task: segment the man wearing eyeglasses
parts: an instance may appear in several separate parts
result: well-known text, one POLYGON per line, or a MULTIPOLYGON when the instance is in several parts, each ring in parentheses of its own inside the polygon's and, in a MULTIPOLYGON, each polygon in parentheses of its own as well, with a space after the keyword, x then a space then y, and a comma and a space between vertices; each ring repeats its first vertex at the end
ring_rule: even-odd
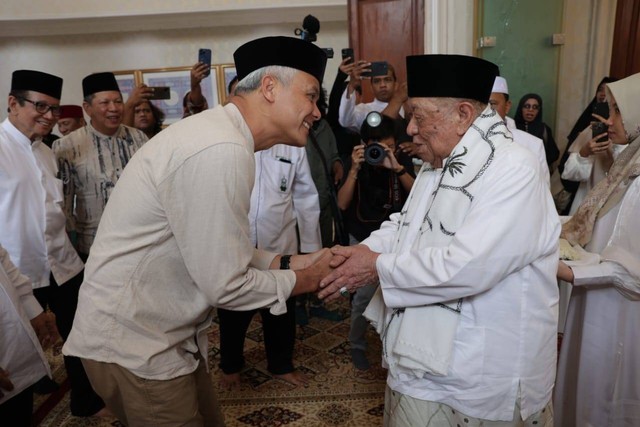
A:
POLYGON ((67 219, 67 229, 77 236, 76 248, 83 260, 87 259, 102 213, 112 191, 124 168, 133 155, 148 139, 144 132, 122 124, 124 115, 124 101, 113 72, 104 72, 89 75, 83 79, 84 110, 90 118, 90 123, 54 142, 52 147, 59 164, 60 172, 64 185, 64 206, 67 219))
MULTIPOLYGON (((29 277, 34 289, 34 295, 43 308, 49 308, 56 316, 56 324, 61 335, 65 341, 71 329, 76 308, 79 289, 83 279, 83 263, 74 249, 65 231, 65 217, 62 207, 62 182, 56 178, 57 170, 55 158, 50 148, 42 143, 42 138, 49 133, 58 120, 61 110, 59 103, 62 87, 62 78, 41 72, 29 70, 18 70, 13 73, 8 102, 8 117, 0 126, 0 230, 0 245, 6 249, 12 261, 22 273, 29 277)), ((93 415, 104 409, 104 403, 92 390, 80 361, 76 358, 65 357, 65 366, 71 382, 71 412, 79 417, 93 415)))

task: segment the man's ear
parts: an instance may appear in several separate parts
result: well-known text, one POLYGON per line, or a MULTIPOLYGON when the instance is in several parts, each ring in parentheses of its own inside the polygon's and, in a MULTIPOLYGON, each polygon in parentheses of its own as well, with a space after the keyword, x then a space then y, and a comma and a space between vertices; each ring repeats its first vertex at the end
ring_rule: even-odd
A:
POLYGON ((505 115, 509 115, 508 114, 512 106, 512 104, 511 100, 507 100, 505 106, 505 115))
POLYGON ((14 113, 18 104, 18 100, 13 95, 9 95, 8 98, 8 104, 7 112, 10 114, 14 113))
POLYGON ((262 77, 260 90, 263 96, 267 101, 271 103, 275 102, 278 81, 272 76, 268 74, 262 77))
POLYGON ((83 101, 83 109, 85 113, 89 116, 91 116, 90 111, 91 104, 85 101, 83 101))
POLYGON ((477 116, 476 111, 473 105, 466 101, 464 101, 459 103, 456 109, 456 131, 459 136, 463 136, 475 120, 477 116))

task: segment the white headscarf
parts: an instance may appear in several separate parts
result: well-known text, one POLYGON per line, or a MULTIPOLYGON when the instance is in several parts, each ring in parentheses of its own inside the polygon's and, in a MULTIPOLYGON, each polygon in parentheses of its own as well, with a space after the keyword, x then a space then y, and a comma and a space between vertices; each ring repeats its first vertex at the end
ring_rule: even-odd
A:
POLYGON ((618 157, 612 165, 606 178, 598 183, 587 195, 571 220, 564 224, 561 236, 573 244, 579 244, 584 247, 591 239, 596 219, 606 213, 621 200, 631 180, 640 175, 640 109, 637 105, 640 101, 640 72, 619 81, 606 84, 616 102, 621 115, 626 137, 630 144, 618 157))

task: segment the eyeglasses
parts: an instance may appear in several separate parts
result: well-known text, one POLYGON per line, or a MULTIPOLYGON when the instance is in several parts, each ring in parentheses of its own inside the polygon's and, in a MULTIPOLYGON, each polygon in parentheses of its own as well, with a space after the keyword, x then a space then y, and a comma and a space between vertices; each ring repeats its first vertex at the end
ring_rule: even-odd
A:
POLYGON ((51 111, 53 116, 60 117, 62 108, 60 105, 50 105, 46 103, 38 101, 33 101, 26 98, 20 96, 16 96, 16 98, 26 101, 34 105, 36 111, 40 114, 45 114, 51 111))
POLYGON ((523 107, 525 109, 530 109, 537 110, 539 109, 539 105, 537 104, 524 104, 523 107))

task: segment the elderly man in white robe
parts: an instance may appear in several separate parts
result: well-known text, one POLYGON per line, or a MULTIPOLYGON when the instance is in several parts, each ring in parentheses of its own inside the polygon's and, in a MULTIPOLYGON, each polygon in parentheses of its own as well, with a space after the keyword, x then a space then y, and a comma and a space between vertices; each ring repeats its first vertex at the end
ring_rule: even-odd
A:
POLYGON ((485 425, 490 426, 549 426, 553 424, 551 400, 556 362, 556 332, 558 293, 555 274, 558 263, 559 222, 540 164, 532 153, 515 143, 500 116, 487 105, 498 68, 482 59, 456 55, 425 55, 407 57, 408 89, 413 116, 407 130, 424 154, 424 163, 404 208, 358 246, 332 248, 336 270, 322 280, 320 298, 336 299, 366 284, 380 281, 379 290, 365 313, 382 336, 384 364, 389 368, 385 401, 385 426, 485 425), (442 169, 432 167, 442 160, 442 169))

